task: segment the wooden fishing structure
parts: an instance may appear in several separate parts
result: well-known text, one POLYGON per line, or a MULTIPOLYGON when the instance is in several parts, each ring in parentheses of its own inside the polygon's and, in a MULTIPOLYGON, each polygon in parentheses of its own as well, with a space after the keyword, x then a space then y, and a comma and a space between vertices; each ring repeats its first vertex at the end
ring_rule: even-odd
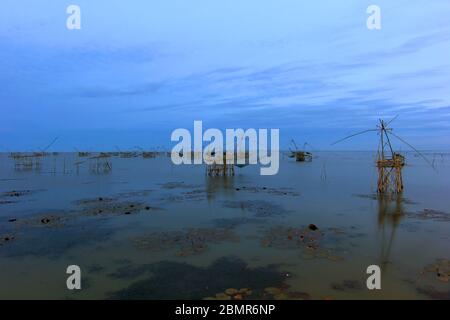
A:
POLYGON ((41 160, 43 156, 42 154, 38 154, 34 153, 30 154, 26 153, 16 153, 14 152, 10 154, 10 156, 14 162, 14 169, 17 171, 30 171, 34 170, 39 171, 41 168, 41 160))
POLYGON ((402 170, 405 165, 405 156, 393 151, 390 139, 388 134, 392 129, 387 128, 384 121, 380 119, 379 131, 380 139, 380 143, 377 156, 377 161, 376 163, 378 171, 377 192, 381 194, 392 193, 400 193, 404 190, 402 174, 402 170))
POLYGON ((155 158, 157 154, 157 152, 151 151, 143 151, 142 154, 142 156, 144 159, 155 158))
POLYGON ((48 156, 52 154, 52 153, 46 151, 58 140, 58 136, 52 140, 53 141, 44 148, 37 148, 41 150, 37 152, 29 152, 25 153, 15 152, 11 152, 10 155, 14 162, 14 169, 17 171, 29 171, 33 170, 40 171, 41 169, 41 162, 43 158, 48 156))
POLYGON ((289 146, 290 152, 290 158, 295 158, 297 162, 311 162, 312 160, 312 153, 307 151, 305 151, 305 146, 306 148, 307 143, 304 144, 304 150, 299 150, 294 140, 292 138, 291 143, 295 148, 293 151, 289 146))
POLYGON ((302 151, 296 151, 295 153, 295 157, 296 161, 301 162, 311 162, 312 160, 312 154, 310 152, 302 151))
POLYGON ((334 142, 332 145, 339 143, 349 138, 369 132, 377 132, 380 137, 376 163, 378 173, 377 186, 377 194, 401 194, 404 188, 402 174, 402 170, 406 164, 404 155, 394 151, 391 142, 391 136, 394 137, 412 149, 422 157, 434 168, 427 158, 420 153, 417 149, 400 137, 392 132, 394 130, 388 127, 390 123, 398 117, 396 117, 388 122, 380 119, 376 129, 371 129, 356 133, 334 142))
POLYGON ((101 154, 89 158, 89 167, 91 172, 94 173, 108 173, 112 171, 112 164, 110 160, 110 156, 109 155, 105 153, 101 153, 101 154))
POLYGON ((157 152, 155 151, 146 151, 142 148, 139 146, 134 147, 136 148, 140 151, 137 153, 140 153, 144 159, 156 158, 157 152))
POLYGON ((90 152, 79 151, 78 154, 79 157, 86 157, 90 155, 90 152))

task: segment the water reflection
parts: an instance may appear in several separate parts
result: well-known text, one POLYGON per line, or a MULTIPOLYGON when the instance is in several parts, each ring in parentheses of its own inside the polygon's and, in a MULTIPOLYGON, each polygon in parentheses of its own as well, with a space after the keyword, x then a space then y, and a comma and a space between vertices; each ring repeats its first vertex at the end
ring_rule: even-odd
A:
POLYGON ((206 177, 205 182, 207 194, 207 201, 213 201, 218 194, 222 194, 227 197, 232 197, 235 191, 234 176, 217 176, 215 177, 206 177))
POLYGON ((398 227, 404 215, 403 204, 403 198, 402 194, 398 194, 394 195, 378 195, 378 225, 381 235, 381 261, 383 269, 385 271, 387 266, 390 262, 390 257, 391 251, 395 238, 398 227))

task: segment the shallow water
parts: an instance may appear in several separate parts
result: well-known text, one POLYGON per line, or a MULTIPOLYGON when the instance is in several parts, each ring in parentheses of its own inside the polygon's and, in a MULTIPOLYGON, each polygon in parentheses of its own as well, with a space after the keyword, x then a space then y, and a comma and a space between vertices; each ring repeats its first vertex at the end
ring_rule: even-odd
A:
MULTIPOLYGON (((375 154, 368 152, 316 152, 312 163, 300 163, 283 156, 276 176, 260 176, 258 166, 237 168, 235 177, 206 177, 204 166, 174 166, 166 155, 161 154, 153 158, 111 156, 111 172, 98 172, 90 170, 95 161, 72 153, 50 154, 39 158, 39 167, 23 168, 7 154, 0 154, 0 298, 64 299, 145 298, 162 298, 199 299, 219 295, 229 288, 250 288, 251 294, 240 294, 238 298, 261 299, 406 299, 449 298, 450 286, 444 273, 437 276, 433 265, 441 259, 450 259, 450 154, 428 154, 436 166, 435 172, 420 158, 407 153, 407 165, 403 171, 405 189, 401 198, 392 200, 378 199, 374 194, 376 182, 375 154), (66 287, 66 267, 73 264, 80 266, 82 273, 82 291, 69 291, 66 287), (366 289, 366 267, 374 264, 382 267, 382 289, 373 291, 366 289), (426 209, 435 210, 435 216, 421 214, 426 209), (310 223, 318 227, 316 231, 308 230, 310 223)), ((448 267, 448 260, 442 262, 439 271, 448 267)))

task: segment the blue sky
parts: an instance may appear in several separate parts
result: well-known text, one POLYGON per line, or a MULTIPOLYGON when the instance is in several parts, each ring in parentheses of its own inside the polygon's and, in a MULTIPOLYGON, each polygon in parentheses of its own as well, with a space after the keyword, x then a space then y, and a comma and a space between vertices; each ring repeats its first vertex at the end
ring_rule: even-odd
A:
POLYGON ((279 128, 283 147, 293 138, 301 145, 306 140, 317 149, 376 149, 377 135, 361 137, 332 148, 330 143, 347 134, 374 127, 379 117, 387 119, 400 115, 393 124, 395 132, 422 149, 450 149, 450 0, 391 1, 387 0, 306 1, 294 0, 211 0, 122 1, 106 0, 39 1, 2 0, 0 8, 0 150, 31 150, 44 147, 58 135, 54 150, 86 150, 131 149, 137 146, 148 148, 159 146, 171 147, 170 134, 176 128, 192 128, 194 120, 203 120, 204 127, 229 128, 279 128), (366 8, 372 4, 380 5, 382 12, 382 30, 372 32, 366 28, 366 8), (82 30, 66 29, 66 7, 74 3, 81 7, 82 30))

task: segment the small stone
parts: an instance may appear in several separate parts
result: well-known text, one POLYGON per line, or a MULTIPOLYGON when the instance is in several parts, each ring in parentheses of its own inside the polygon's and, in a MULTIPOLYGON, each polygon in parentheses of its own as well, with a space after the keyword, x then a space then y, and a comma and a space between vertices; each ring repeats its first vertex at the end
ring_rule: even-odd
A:
POLYGON ((7 242, 11 241, 15 239, 15 237, 11 235, 2 235, 4 236, 0 237, 0 245, 1 245, 7 242))
POLYGON ((311 230, 314 231, 318 230, 318 227, 316 225, 312 224, 311 224, 307 227, 311 230))

